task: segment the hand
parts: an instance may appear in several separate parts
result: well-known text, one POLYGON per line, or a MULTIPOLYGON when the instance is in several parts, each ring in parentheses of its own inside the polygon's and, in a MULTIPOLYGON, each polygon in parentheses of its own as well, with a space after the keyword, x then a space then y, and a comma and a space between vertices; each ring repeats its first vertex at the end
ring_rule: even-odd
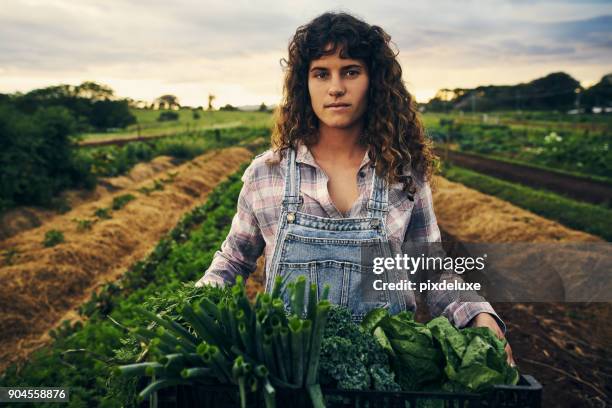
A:
MULTIPOLYGON (((493 331, 501 340, 505 338, 504 334, 502 330, 497 323, 496 319, 492 315, 488 313, 483 312, 475 316, 471 321, 469 325, 473 327, 487 327, 493 331)), ((512 367, 517 367, 515 362, 512 354, 512 350, 508 342, 505 349, 507 356, 507 360, 508 364, 512 367)))

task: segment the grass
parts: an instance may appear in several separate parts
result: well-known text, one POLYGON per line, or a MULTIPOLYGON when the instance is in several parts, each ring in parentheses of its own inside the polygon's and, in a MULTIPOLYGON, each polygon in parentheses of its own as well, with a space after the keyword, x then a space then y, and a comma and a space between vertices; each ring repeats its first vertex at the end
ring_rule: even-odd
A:
POLYGON ((423 120, 426 127, 437 126, 440 119, 453 119, 457 122, 470 123, 482 123, 483 117, 486 114, 489 120, 496 120, 493 118, 498 118, 499 124, 506 124, 518 129, 523 129, 526 124, 531 128, 540 128, 548 130, 559 130, 563 129, 572 130, 584 129, 586 125, 596 131, 602 131, 610 128, 610 120, 609 116, 600 114, 591 114, 571 115, 558 113, 531 111, 518 112, 494 111, 496 112, 433 113, 426 113, 422 115, 423 120))
POLYGON ((87 219, 82 219, 76 218, 72 220, 72 221, 76 223, 76 228, 78 232, 83 232, 89 230, 91 230, 95 220, 87 219))
POLYGON ((602 206, 579 202, 545 190, 537 190, 514 183, 501 180, 469 170, 455 166, 448 166, 443 172, 443 176, 452 181, 460 183, 487 194, 495 196, 534 213, 558 222, 568 227, 586 232, 603 238, 608 241, 612 241, 612 211, 602 206))
POLYGON ((97 208, 94 212, 94 216, 100 219, 108 219, 112 218, 112 215, 110 213, 110 208, 97 208))
POLYGON ((171 121, 159 122, 157 119, 163 110, 136 109, 132 109, 132 113, 137 117, 137 124, 128 127, 115 132, 89 133, 82 135, 83 139, 92 139, 134 137, 139 135, 144 136, 192 132, 206 129, 230 127, 271 127, 272 123, 272 114, 264 112, 214 111, 199 111, 200 118, 195 120, 191 109, 183 109, 176 111, 179 115, 178 121, 171 121))

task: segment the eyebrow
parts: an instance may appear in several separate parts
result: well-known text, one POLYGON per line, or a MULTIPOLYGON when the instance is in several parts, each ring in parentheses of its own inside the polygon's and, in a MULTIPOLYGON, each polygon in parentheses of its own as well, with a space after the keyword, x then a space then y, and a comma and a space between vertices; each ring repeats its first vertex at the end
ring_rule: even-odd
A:
MULTIPOLYGON (((363 65, 354 63, 352 64, 351 64, 344 66, 341 67, 341 70, 344 70, 358 68, 363 69, 363 65)), ((310 69, 310 72, 317 70, 326 70, 329 68, 325 67, 315 66, 310 69)))

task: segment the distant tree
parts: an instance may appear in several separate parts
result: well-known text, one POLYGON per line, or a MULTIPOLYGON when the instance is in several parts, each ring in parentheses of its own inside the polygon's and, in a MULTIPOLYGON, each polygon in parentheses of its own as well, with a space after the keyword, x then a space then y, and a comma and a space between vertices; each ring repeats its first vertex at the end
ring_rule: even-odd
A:
POLYGON ((161 96, 154 101, 154 105, 155 105, 160 109, 177 109, 181 106, 178 99, 175 95, 167 94, 161 96))
POLYGON ((428 111, 468 110, 479 111, 526 109, 541 110, 563 110, 570 109, 575 105, 577 92, 582 90, 580 83, 566 73, 557 72, 534 80, 528 83, 523 83, 511 86, 481 86, 471 89, 464 89, 460 88, 451 90, 442 89, 425 105, 428 111))
POLYGON ((611 73, 604 76, 598 83, 587 89, 583 92, 582 97, 581 104, 589 110, 590 110, 594 107, 608 107, 612 106, 612 73, 611 73))
POLYGON ((258 109, 259 112, 268 112, 268 109, 266 105, 262 102, 259 108, 258 109))
POLYGON ((216 96, 212 94, 209 94, 208 97, 208 110, 211 111, 213 110, 213 106, 212 103, 215 98, 216 100, 216 96))
POLYGON ((194 120, 199 120, 201 116, 200 111, 197 109, 192 109, 192 116, 194 120))
POLYGON ((136 122, 136 117, 130 113, 128 102, 124 100, 116 101, 106 99, 104 100, 99 100, 94 102, 92 108, 92 114, 90 122, 93 126, 99 129, 118 128, 123 128, 136 122))
POLYGON ((218 110, 222 111, 238 111, 239 109, 230 104, 227 104, 225 105, 218 110))
POLYGON ((74 94, 79 97, 95 101, 109 99, 114 99, 114 91, 108 86, 100 84, 91 81, 87 81, 75 87, 74 94))
POLYGON ((55 194, 63 189, 71 187, 94 187, 96 178, 91 171, 91 164, 78 155, 78 149, 74 148, 74 135, 76 131, 76 124, 72 114, 67 108, 56 106, 39 108, 34 114, 24 113, 11 104, 1 104, 0 109, 0 162, 2 164, 2 174, 0 178, 0 212, 15 205, 48 205, 55 194))
POLYGON ((135 122, 135 117, 130 113, 128 101, 116 98, 112 89, 108 86, 89 81, 76 86, 65 84, 32 90, 25 94, 16 94, 11 96, 11 102, 19 111, 29 114, 33 114, 40 109, 52 107, 62 107, 68 110, 76 120, 76 131, 83 132, 93 129, 102 130, 109 128, 121 128, 135 122))

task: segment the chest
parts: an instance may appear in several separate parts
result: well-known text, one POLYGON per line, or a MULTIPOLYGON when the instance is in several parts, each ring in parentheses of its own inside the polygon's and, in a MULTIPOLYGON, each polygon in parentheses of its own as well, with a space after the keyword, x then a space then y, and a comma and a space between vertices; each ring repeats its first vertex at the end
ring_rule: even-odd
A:
POLYGON ((327 166, 321 166, 328 178, 327 187, 330 198, 337 209, 344 214, 348 213, 359 197, 359 190, 357 180, 357 174, 359 169, 358 165, 337 166, 329 165, 327 166))

